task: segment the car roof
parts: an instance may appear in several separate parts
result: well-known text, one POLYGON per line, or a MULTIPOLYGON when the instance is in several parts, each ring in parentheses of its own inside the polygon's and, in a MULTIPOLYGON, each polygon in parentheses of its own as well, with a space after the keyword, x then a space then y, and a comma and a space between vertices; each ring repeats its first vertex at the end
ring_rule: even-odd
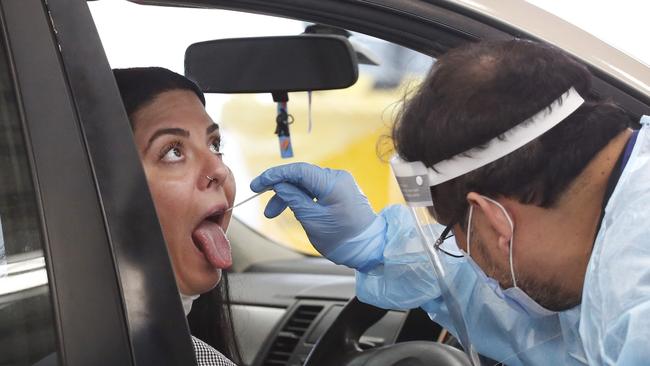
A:
MULTIPOLYGON (((523 0, 440 0, 434 2, 436 6, 447 8, 463 15, 499 29, 507 29, 508 33, 546 42, 562 49, 598 71, 603 75, 626 86, 627 91, 636 94, 646 100, 650 100, 650 73, 646 65, 582 29, 554 15, 523 0)), ((135 3, 168 6, 196 6, 234 9, 252 7, 253 3, 260 4, 259 0, 181 0, 127 0, 135 3)), ((365 0, 365 4, 371 7, 396 8, 405 7, 409 4, 421 2, 412 0, 365 0)), ((267 8, 265 12, 286 3, 294 3, 296 0, 277 0, 266 3, 260 8, 267 8)), ((335 1, 322 0, 323 3, 335 1)))
POLYGON ((470 15, 477 16, 489 21, 517 29, 535 38, 559 47, 593 67, 612 77, 621 81, 638 92, 646 96, 650 96, 650 73, 646 65, 578 27, 548 12, 522 0, 444 0, 447 4, 458 8, 470 15))

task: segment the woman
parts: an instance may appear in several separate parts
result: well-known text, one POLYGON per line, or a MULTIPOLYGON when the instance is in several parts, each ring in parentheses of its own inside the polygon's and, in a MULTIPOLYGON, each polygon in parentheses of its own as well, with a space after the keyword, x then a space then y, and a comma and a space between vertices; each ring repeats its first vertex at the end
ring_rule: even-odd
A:
POLYGON ((229 169, 221 159, 219 127, 206 112, 204 95, 194 83, 182 76, 166 69, 150 67, 146 68, 116 69, 114 73, 133 131, 137 149, 140 156, 171 260, 176 280, 189 324, 197 359, 199 365, 235 365, 224 356, 240 363, 239 351, 234 337, 226 276, 222 270, 231 266, 232 262, 229 242, 225 235, 232 213, 226 210, 234 204, 235 184, 229 169))

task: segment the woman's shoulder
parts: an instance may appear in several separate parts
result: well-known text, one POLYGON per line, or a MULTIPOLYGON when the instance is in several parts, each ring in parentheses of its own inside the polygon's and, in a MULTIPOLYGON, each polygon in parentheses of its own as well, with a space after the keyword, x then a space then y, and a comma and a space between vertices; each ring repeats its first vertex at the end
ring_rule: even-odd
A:
POLYGON ((235 364, 218 351, 211 346, 196 337, 192 336, 192 341, 195 352, 196 357, 198 366, 236 366, 235 364))

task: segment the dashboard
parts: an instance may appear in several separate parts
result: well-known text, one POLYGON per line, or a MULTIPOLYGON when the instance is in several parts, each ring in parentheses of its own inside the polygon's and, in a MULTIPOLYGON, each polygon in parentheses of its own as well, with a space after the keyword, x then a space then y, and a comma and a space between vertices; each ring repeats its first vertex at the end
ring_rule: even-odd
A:
MULTIPOLYGON (((320 337, 336 319, 345 305, 355 295, 355 284, 354 271, 321 258, 307 258, 296 260, 278 260, 252 266, 242 273, 229 273, 231 292, 233 320, 237 337, 241 348, 244 364, 248 366, 295 366, 302 365, 320 337)), ((367 329, 358 342, 362 350, 406 341, 421 340, 436 341, 442 332, 441 327, 435 323, 419 308, 408 311, 390 310, 376 323, 367 329)))

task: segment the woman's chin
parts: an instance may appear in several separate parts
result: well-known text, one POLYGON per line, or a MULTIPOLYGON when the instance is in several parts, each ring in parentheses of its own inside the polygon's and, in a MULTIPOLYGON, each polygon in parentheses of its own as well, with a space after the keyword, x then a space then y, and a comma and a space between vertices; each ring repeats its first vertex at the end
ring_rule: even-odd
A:
POLYGON ((219 283, 221 279, 222 273, 222 269, 212 269, 210 273, 192 274, 186 277, 186 281, 180 281, 182 282, 179 286, 181 293, 191 296, 198 295, 208 292, 216 287, 219 283))

